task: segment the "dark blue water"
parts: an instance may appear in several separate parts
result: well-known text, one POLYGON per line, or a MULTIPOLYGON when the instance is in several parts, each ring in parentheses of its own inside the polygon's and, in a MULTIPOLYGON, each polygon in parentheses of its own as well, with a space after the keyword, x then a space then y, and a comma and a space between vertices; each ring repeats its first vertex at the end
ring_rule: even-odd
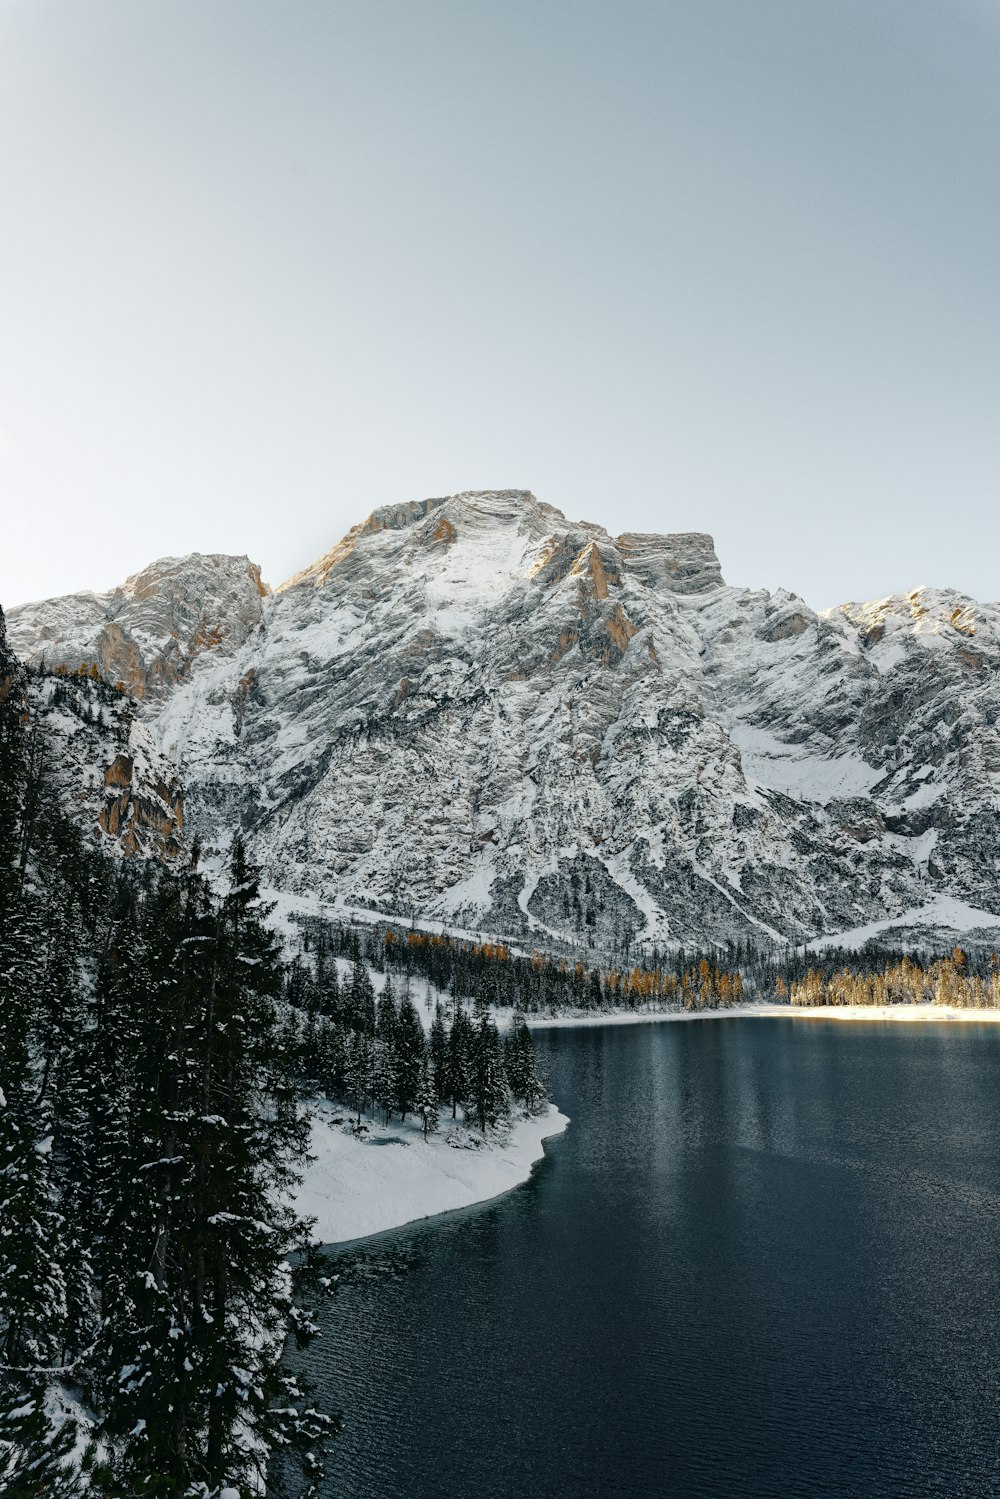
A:
POLYGON ((1000 1027, 738 1020, 540 1032, 535 1037, 557 1100, 573 1119, 529 1184, 494 1204, 344 1251, 337 1259, 344 1283, 307 1362, 328 1403, 342 1410, 346 1422, 324 1493, 330 1499, 576 1499, 600 1496, 811 1499, 815 1496, 991 1496, 1000 1494, 1000 1027))

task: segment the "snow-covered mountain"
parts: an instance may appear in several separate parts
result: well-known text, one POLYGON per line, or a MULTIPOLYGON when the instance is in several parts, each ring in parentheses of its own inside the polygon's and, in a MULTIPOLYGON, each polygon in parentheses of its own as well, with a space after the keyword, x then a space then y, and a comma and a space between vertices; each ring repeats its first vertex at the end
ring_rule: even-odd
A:
POLYGON ((240 825, 274 886, 302 898, 361 905, 542 943, 797 941, 888 923, 1000 930, 1000 607, 934 588, 816 614, 795 595, 726 587, 709 536, 610 534, 598 526, 573 522, 525 492, 490 490, 381 509, 272 595, 246 558, 196 557, 158 562, 107 596, 79 595, 10 611, 10 643, 24 659, 90 663, 140 696, 143 722, 184 780, 188 825, 217 847, 240 825))

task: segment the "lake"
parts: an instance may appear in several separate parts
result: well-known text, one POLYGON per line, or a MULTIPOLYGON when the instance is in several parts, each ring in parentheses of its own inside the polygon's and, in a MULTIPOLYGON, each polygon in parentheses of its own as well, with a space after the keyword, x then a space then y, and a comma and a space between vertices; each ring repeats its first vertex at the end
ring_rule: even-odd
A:
POLYGON ((674 1496, 678 1499, 985 1496, 1000 1494, 1000 1026, 721 1019, 703 1022, 539 1031, 535 1042, 556 1102, 573 1118, 529 1183, 501 1200, 345 1249, 334 1257, 342 1288, 322 1313, 323 1336, 305 1357, 326 1404, 342 1411, 345 1423, 323 1492, 327 1499, 578 1499, 589 1496, 674 1496))

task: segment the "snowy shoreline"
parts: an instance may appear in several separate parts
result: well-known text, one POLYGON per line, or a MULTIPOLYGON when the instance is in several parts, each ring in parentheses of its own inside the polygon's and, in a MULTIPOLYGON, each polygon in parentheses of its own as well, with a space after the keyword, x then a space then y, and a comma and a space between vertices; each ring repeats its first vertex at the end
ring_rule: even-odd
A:
POLYGON ((626 1011, 548 1015, 537 1014, 524 1016, 530 1029, 543 1029, 714 1020, 733 1018, 763 1018, 822 1019, 852 1022, 931 1022, 1000 1023, 1000 1009, 972 1009, 927 1003, 868 1006, 794 1006, 776 1003, 746 1004, 713 1010, 648 1012, 644 1011, 626 1011))
POLYGON ((517 1118, 508 1133, 491 1135, 483 1144, 476 1130, 443 1118, 439 1132, 425 1139, 416 1120, 380 1125, 369 1121, 365 1136, 354 1136, 346 1111, 322 1102, 314 1116, 309 1153, 317 1158, 309 1164, 295 1198, 297 1211, 316 1220, 312 1233, 314 1242, 330 1245, 342 1244, 499 1197, 528 1180, 535 1164, 544 1157, 543 1141, 561 1133, 570 1122, 553 1104, 541 1115, 517 1118))
MULTIPOLYGON (((535 1164, 544 1158, 543 1141, 562 1133, 571 1121, 552 1103, 542 1115, 517 1118, 509 1132, 482 1140, 476 1130, 443 1118, 439 1132, 425 1140, 416 1119, 384 1125, 368 1121, 365 1135, 354 1136, 347 1111, 324 1101, 315 1108, 310 1148, 313 1159, 294 1198, 299 1212, 316 1220, 311 1237, 319 1244, 341 1245, 494 1199, 527 1181, 535 1164)), ((1000 1023, 1000 1010, 964 1009, 930 1003, 881 1006, 806 1007, 762 1002, 709 1011, 622 1012, 526 1017, 530 1029, 548 1029, 706 1021, 740 1018, 815 1020, 870 1023, 1000 1023)))

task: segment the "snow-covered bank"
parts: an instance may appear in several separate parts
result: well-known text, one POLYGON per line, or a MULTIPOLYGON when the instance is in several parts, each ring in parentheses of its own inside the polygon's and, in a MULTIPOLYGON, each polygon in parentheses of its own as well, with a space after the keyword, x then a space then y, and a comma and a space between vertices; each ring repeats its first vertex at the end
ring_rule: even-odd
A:
POLYGON ((388 1127, 369 1122, 367 1133, 359 1138, 352 1133, 348 1114, 324 1103, 314 1118, 310 1151, 316 1158, 308 1168, 295 1202, 299 1212, 315 1218, 314 1241, 335 1245, 499 1196, 529 1179, 533 1165, 544 1156, 542 1141, 562 1132, 570 1121, 553 1105, 537 1116, 518 1119, 507 1134, 494 1133, 484 1142, 476 1130, 442 1118, 440 1132, 424 1140, 418 1121, 392 1122, 388 1127))
POLYGON ((872 1006, 794 1006, 776 1003, 756 1003, 712 1010, 652 1012, 624 1011, 551 1015, 529 1015, 525 1017, 529 1028, 538 1029, 713 1020, 750 1017, 755 1018, 831 1019, 842 1021, 923 1022, 949 1022, 1000 1023, 1000 1009, 973 1009, 927 1003, 872 1006))

